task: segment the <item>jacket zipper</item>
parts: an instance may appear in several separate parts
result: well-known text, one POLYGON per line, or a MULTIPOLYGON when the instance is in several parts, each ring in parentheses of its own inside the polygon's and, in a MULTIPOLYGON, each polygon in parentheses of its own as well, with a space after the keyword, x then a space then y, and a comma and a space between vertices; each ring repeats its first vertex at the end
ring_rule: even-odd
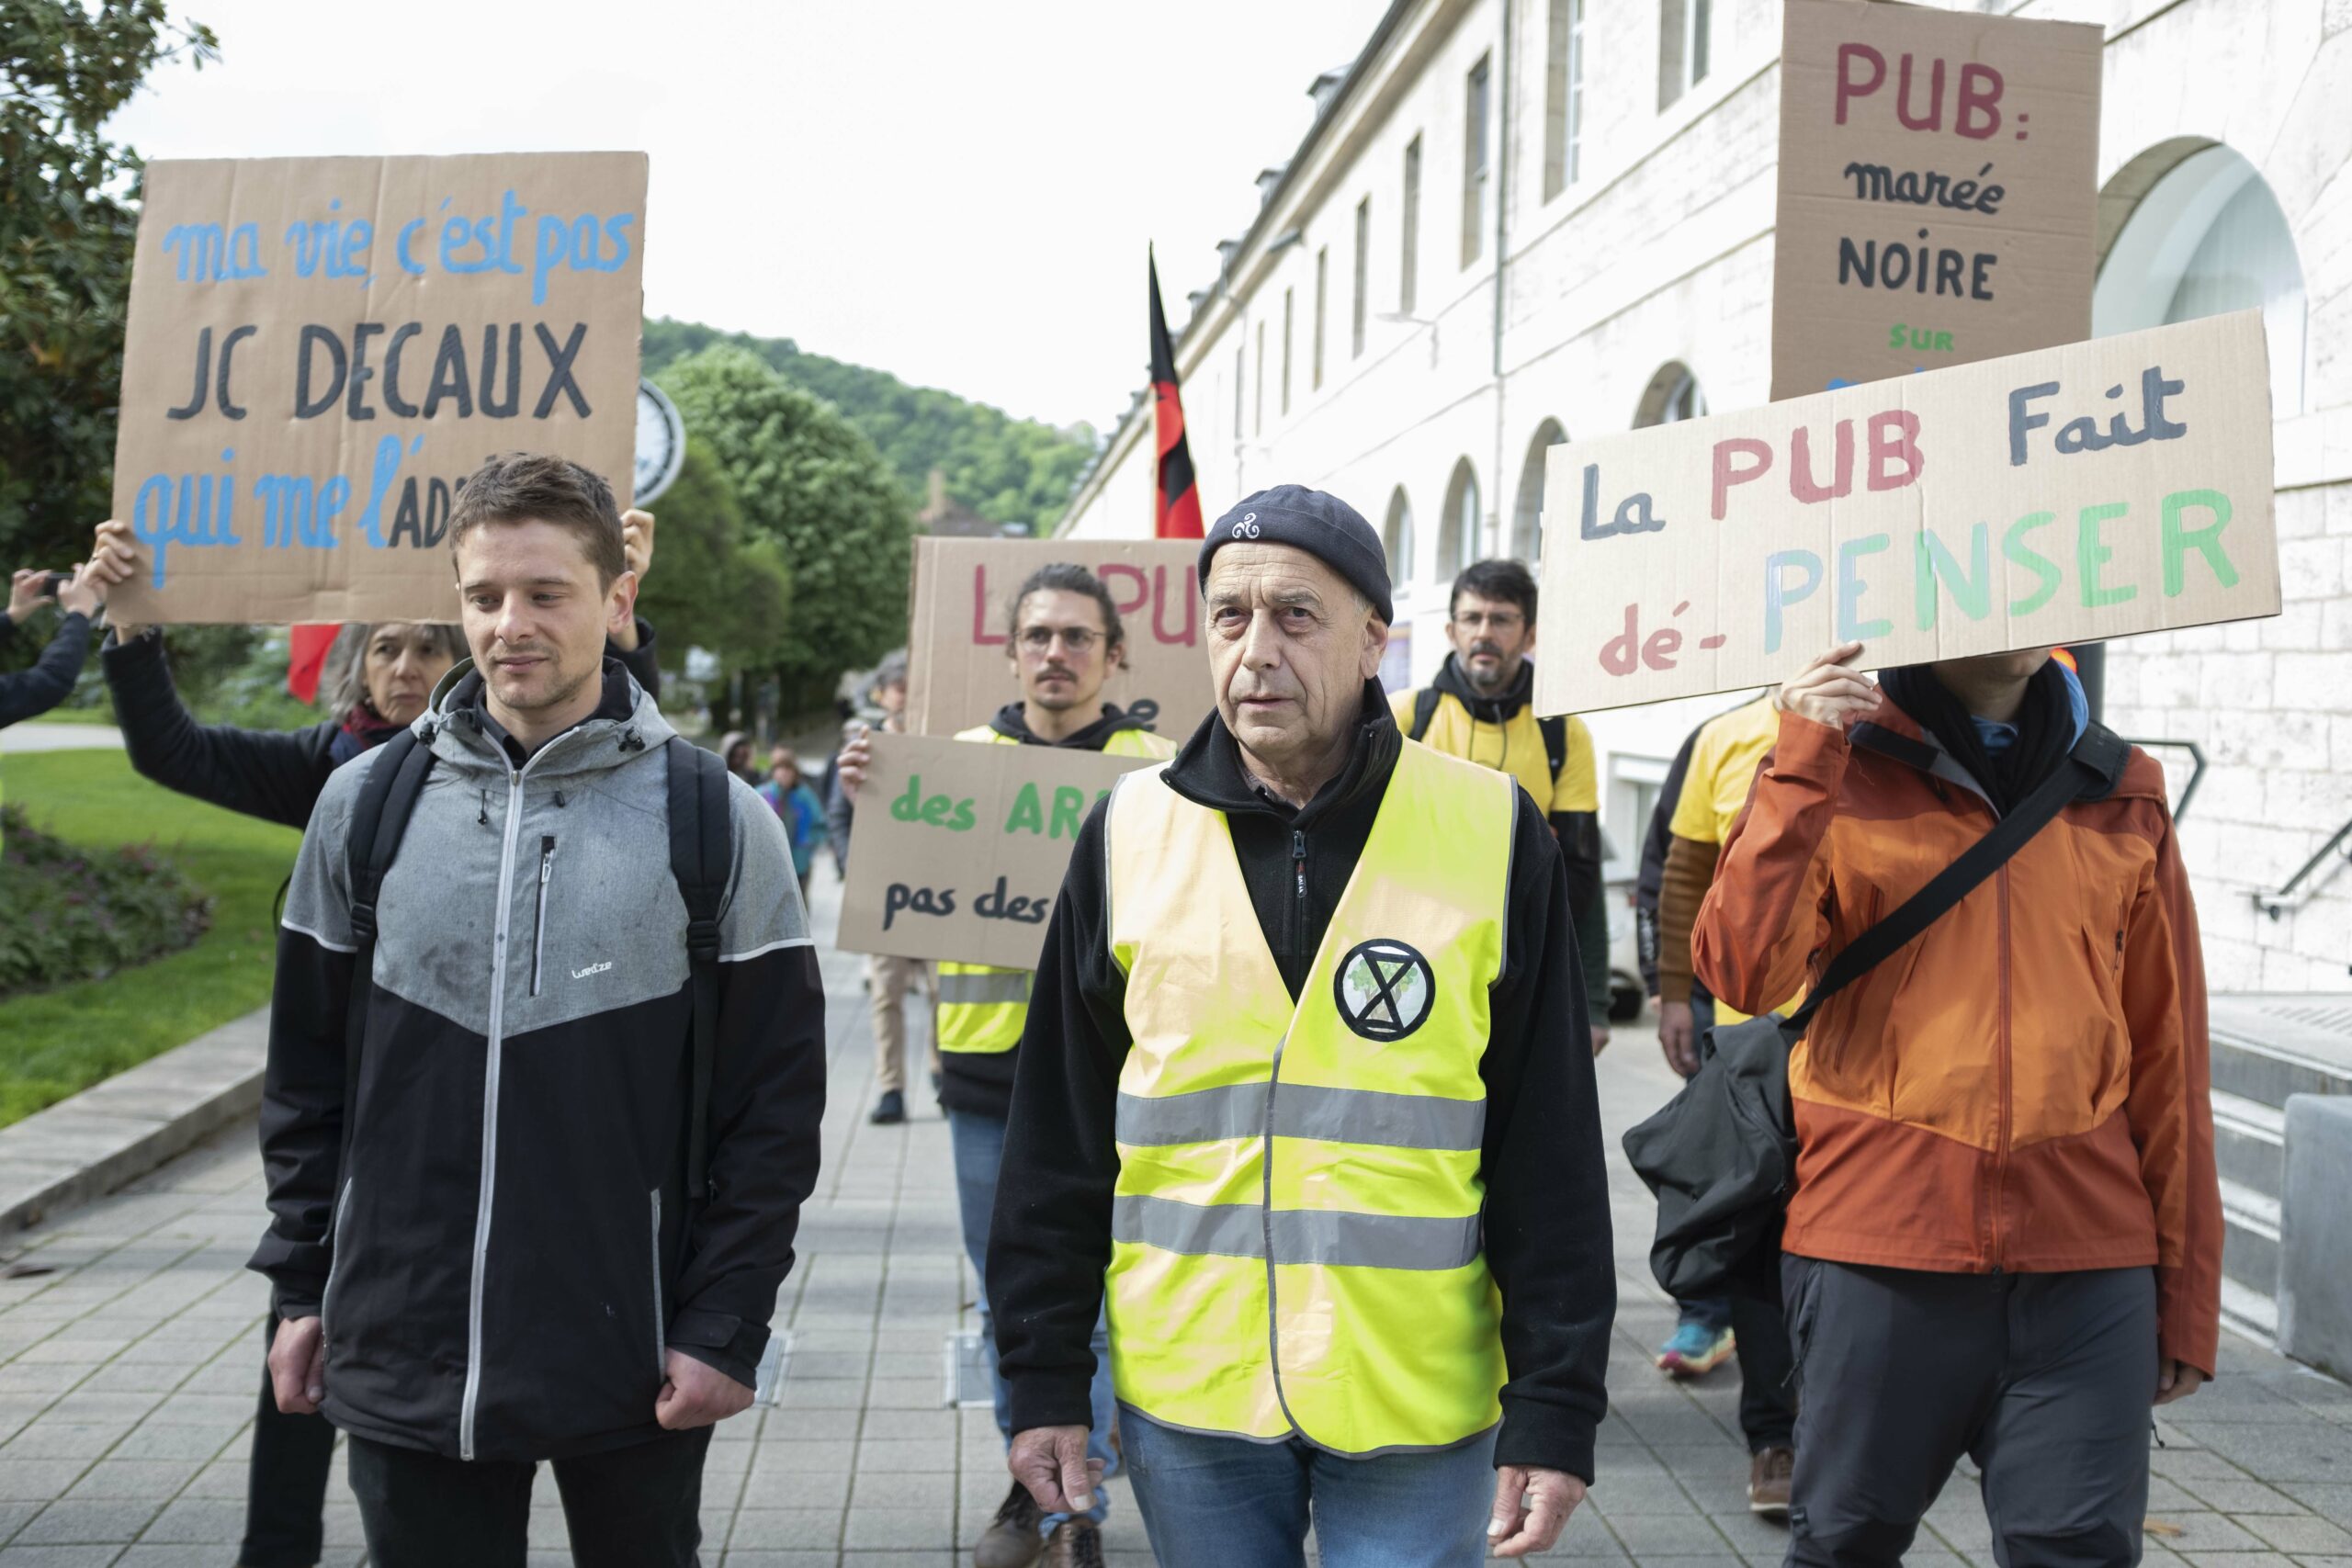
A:
POLYGON ((333 1292, 343 1254, 345 1220, 352 1187, 352 1179, 346 1176, 333 1214, 329 1232, 331 1253, 329 1269, 321 1297, 321 1318, 322 1340, 325 1340, 330 1324, 329 1308, 333 1299, 333 1292))
POLYGON ((1295 897, 1293 916, 1293 936, 1291 950, 1294 955, 1306 955, 1306 930, 1307 923, 1306 840, 1302 830, 1293 830, 1293 861, 1295 878, 1295 897))
POLYGON ((1996 1137, 1987 1214, 1992 1273, 2003 1272, 2004 1247, 2001 1215, 2006 1188, 2006 1172, 2012 1133, 2012 1042, 2011 1017, 2010 889, 2008 868, 2003 865, 1996 874, 1999 949, 1998 964, 2000 1020, 1997 1061, 1996 1137))
POLYGON ((662 1199, 660 1189, 650 1190, 650 1248, 656 1378, 666 1378, 666 1319, 663 1297, 661 1243, 662 1199))
POLYGON ((470 1263, 467 1337, 467 1367, 461 1402, 458 1457, 469 1462, 476 1457, 475 1430, 482 1359, 482 1322, 487 1256, 494 1195, 508 942, 524 782, 537 762, 561 748, 567 737, 559 737, 526 760, 520 770, 509 770, 509 794, 502 840, 491 997, 487 1031, 476 1227, 470 1263))
POLYGON ((548 891, 556 840, 554 835, 543 835, 540 841, 540 854, 537 882, 537 904, 535 913, 535 934, 529 994, 536 998, 541 993, 541 976, 548 891))

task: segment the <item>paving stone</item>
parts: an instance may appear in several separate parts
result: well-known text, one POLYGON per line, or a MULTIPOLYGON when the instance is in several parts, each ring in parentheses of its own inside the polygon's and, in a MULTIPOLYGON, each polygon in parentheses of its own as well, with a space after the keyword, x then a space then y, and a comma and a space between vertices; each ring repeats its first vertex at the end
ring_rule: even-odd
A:
POLYGON ((2245 1517, 2242 1521, 2245 1528, 2281 1551, 2298 1554, 2352 1555, 2352 1533, 2338 1524, 2308 1515, 2281 1515, 2267 1513, 2245 1517))
POLYGON ((49 1506, 16 1536, 15 1543, 35 1545, 113 1542, 125 1545, 137 1539, 162 1506, 159 1500, 130 1500, 118 1498, 99 1500, 62 1500, 49 1506))

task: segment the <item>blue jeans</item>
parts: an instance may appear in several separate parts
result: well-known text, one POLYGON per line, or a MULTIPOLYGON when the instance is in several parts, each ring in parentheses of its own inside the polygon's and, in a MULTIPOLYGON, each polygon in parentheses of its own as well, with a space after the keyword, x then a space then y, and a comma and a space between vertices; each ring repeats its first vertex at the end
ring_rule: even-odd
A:
MULTIPOLYGON (((963 1241, 977 1279, 982 1342, 994 1380, 994 1417, 1008 1449, 1013 1434, 1009 1412, 1009 1385, 997 1371, 992 1316, 986 1301, 985 1265, 991 1217, 1007 1128, 1006 1120, 966 1111, 948 1111, 963 1241)), ((1091 1416, 1089 1457, 1102 1461, 1108 1475, 1120 1467, 1108 1443, 1114 1414, 1110 1353, 1105 1321, 1099 1315, 1091 1344, 1097 1365, 1091 1390, 1091 1416)), ((1100 1524, 1108 1512, 1108 1495, 1098 1487, 1096 1506, 1084 1516, 1100 1524)), ((1040 1523, 1041 1534, 1046 1534, 1072 1516, 1048 1513, 1040 1523)))
POLYGON ((1154 1552, 1162 1568, 1300 1568, 1311 1517, 1325 1568, 1471 1568, 1484 1560, 1495 1484, 1492 1432, 1454 1449, 1360 1459, 1338 1457, 1295 1438, 1269 1442, 1187 1432, 1159 1424, 1130 1410, 1121 1430, 1129 1475, 1154 1552))

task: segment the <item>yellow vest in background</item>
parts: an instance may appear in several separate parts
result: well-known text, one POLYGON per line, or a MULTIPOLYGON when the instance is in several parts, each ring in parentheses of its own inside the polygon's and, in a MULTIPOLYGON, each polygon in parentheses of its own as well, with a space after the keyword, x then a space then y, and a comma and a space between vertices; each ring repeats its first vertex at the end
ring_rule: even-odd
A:
MULTIPOLYGON (((942 1052, 1001 1055, 1018 1046, 1024 1025, 1032 979, 1032 971, 943 961, 939 965, 938 1041, 942 1052)), ((1175 754, 1175 744, 1148 731, 1130 729, 1115 732, 1102 749, 1104 754, 1165 759, 1175 754)), ((985 725, 957 733, 956 740, 1017 746, 1021 742, 985 725)))
POLYGON ((1511 778, 1406 742, 1363 852, 1295 1005, 1267 945, 1222 814, 1182 799, 1154 769, 1128 774, 1114 792, 1108 821, 1110 947, 1126 977, 1125 1012, 1133 1040, 1121 1075, 1108 1313, 1117 1397, 1144 1416, 1178 1427, 1270 1441, 1294 1434, 1342 1455, 1444 1448, 1475 1438, 1499 1420, 1500 1301, 1483 1253, 1481 1160, 1489 989, 1500 974, 1518 786, 1511 778))

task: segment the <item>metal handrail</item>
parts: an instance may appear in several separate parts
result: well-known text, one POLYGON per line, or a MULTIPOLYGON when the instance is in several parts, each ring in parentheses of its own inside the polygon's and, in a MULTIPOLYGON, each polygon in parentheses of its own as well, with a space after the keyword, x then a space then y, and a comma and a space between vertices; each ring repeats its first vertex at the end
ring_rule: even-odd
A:
POLYGON ((2189 755, 2192 764, 2192 773, 2178 800, 2172 807, 2172 818, 2177 825, 2187 814, 2208 767, 2207 761, 2200 747, 2194 741, 2172 739, 2136 739, 2126 743, 2144 749, 2167 748, 2185 750, 2189 755))
POLYGON ((2296 890, 2334 855, 2341 852, 2341 858, 2352 862, 2352 849, 2345 849, 2347 840, 2352 840, 2352 820, 2347 820, 2288 881, 2277 894, 2267 894, 2257 888, 2251 896, 2256 908, 2275 921, 2284 913, 2298 909, 2317 893, 2316 883, 2297 897, 2296 890))

